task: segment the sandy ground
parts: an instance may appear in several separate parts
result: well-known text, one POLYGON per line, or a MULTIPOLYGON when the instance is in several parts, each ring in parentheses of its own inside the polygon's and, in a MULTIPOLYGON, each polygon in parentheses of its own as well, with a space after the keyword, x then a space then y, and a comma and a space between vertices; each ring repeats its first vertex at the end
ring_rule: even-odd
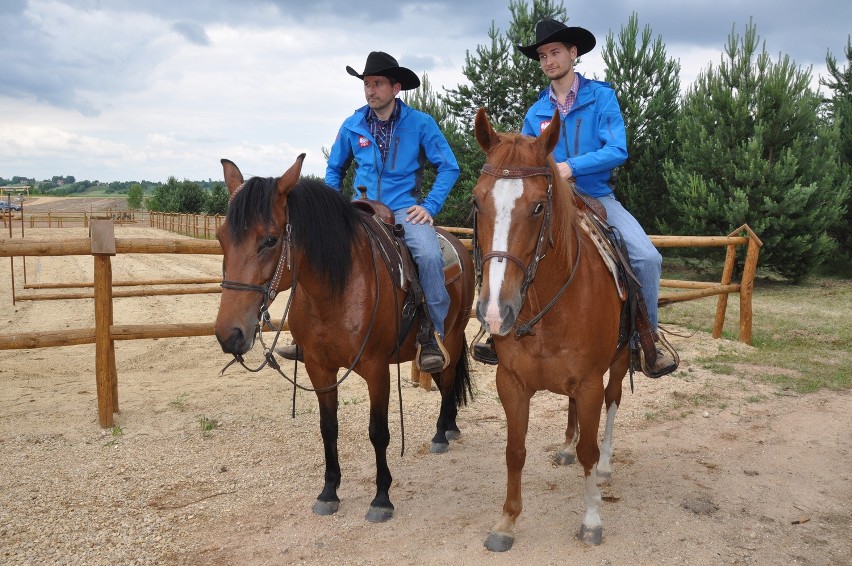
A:
MULTIPOLYGON (((120 408, 114 429, 103 431, 97 425, 94 345, 0 352, 0 562, 7 564, 590 564, 852 564, 852 482, 852 395, 833 392, 799 396, 734 376, 714 374, 699 361, 720 351, 750 351, 748 346, 699 334, 672 340, 684 359, 677 374, 655 381, 636 374, 634 394, 627 389, 616 422, 613 484, 604 488, 604 543, 588 548, 574 538, 583 513, 581 467, 556 467, 552 458, 565 430, 567 399, 543 392, 534 398, 523 481, 524 511, 518 522, 514 549, 495 556, 483 548, 484 538, 499 517, 505 490, 505 420, 496 394, 493 369, 473 362, 477 400, 459 413, 463 436, 444 456, 427 453, 440 395, 410 386, 407 366, 399 369, 405 433, 402 437, 396 389, 392 394, 389 461, 394 478, 391 495, 397 510, 391 522, 375 525, 363 518, 374 492, 374 459, 367 435, 368 401, 363 381, 355 376, 342 385, 340 414, 342 479, 340 512, 332 517, 313 516, 310 508, 322 485, 323 463, 315 396, 307 392, 295 394, 295 418, 291 418, 292 387, 270 370, 255 374, 233 367, 219 374, 228 360, 212 337, 116 342, 120 408)), ((91 300, 25 301, 13 306, 7 292, 0 299, 0 333, 92 327, 94 316, 91 300)), ((116 324, 212 321, 218 308, 219 294, 115 299, 116 324)), ((209 256, 134 255, 113 258, 113 280, 219 275, 221 258, 209 256)), ((27 283, 92 281, 91 257, 28 258, 27 283)), ((85 229, 27 229, 27 238, 85 237, 85 229)), ((118 237, 174 237, 146 228, 117 228, 118 237)), ((0 289, 10 287, 9 259, 0 266, 0 289)), ((16 287, 24 286, 20 258, 15 260, 16 287)))

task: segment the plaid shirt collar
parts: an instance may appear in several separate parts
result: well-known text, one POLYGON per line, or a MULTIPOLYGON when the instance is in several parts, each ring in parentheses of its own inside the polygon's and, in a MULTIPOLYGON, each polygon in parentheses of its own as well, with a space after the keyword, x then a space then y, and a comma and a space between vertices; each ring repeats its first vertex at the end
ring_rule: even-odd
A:
POLYGON ((383 161, 385 161, 393 138, 394 131, 400 115, 401 105, 398 100, 395 99, 394 108, 388 120, 384 121, 380 120, 372 108, 369 109, 366 118, 372 136, 378 145, 383 161))
POLYGON ((565 118, 571 109, 575 102, 579 88, 579 81, 576 71, 574 74, 574 79, 568 93, 563 101, 558 100, 554 91, 552 84, 549 89, 550 100, 554 102, 559 110, 561 117, 565 118))

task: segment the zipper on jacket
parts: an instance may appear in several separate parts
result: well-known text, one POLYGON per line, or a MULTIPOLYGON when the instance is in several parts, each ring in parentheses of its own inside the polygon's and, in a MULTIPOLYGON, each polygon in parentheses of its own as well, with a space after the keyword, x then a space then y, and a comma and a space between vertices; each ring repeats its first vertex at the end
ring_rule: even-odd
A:
POLYGON ((582 118, 578 118, 575 123, 575 145, 574 149, 575 155, 579 155, 580 139, 580 134, 581 128, 582 118))
POLYGON ((395 170, 395 167, 398 150, 400 139, 399 137, 395 137, 394 140, 391 163, 391 170, 395 170))

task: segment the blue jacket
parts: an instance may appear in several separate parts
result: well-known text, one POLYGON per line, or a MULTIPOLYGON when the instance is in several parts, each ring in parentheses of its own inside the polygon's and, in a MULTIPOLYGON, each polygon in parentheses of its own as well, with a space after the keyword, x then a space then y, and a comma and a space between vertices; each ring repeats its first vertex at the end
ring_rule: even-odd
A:
POLYGON ((386 205, 393 211, 420 204, 434 217, 441 209, 452 187, 460 175, 459 165, 447 141, 431 116, 406 105, 399 98, 395 103, 401 105, 399 118, 394 131, 394 137, 388 150, 386 162, 382 162, 381 153, 366 121, 368 106, 360 108, 342 124, 328 157, 325 181, 329 186, 339 190, 347 169, 354 158, 356 165, 354 187, 367 186, 367 198, 379 201, 386 205), (434 183, 427 195, 422 195, 422 167, 425 159, 436 167, 437 173, 434 183))
MULTIPOLYGON (((610 183, 613 169, 625 162, 628 156, 624 120, 615 93, 608 83, 586 79, 578 74, 579 88, 576 101, 562 123, 562 131, 558 142, 552 154, 556 162, 567 162, 572 170, 578 190, 595 198, 613 193, 610 183)), ((537 102, 531 106, 525 117, 522 134, 537 136, 549 125, 557 106, 549 98, 549 87, 541 93, 537 102)))

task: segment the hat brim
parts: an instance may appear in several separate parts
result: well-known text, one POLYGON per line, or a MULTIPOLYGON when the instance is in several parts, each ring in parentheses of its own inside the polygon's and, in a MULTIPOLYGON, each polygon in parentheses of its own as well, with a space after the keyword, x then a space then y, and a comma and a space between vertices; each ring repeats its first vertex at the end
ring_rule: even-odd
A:
POLYGON ((418 76, 412 71, 404 67, 391 67, 373 71, 372 69, 369 73, 361 74, 356 71, 350 66, 346 66, 346 70, 350 75, 363 80, 365 76, 382 76, 392 78, 401 84, 401 90, 410 90, 418 88, 421 84, 418 76))
POLYGON ((584 28, 580 27, 567 27, 559 30, 534 44, 526 46, 516 45, 516 48, 529 58, 539 60, 539 55, 537 49, 543 45, 550 43, 557 42, 567 43, 576 47, 579 56, 583 55, 591 51, 596 46, 596 40, 593 34, 584 28))

